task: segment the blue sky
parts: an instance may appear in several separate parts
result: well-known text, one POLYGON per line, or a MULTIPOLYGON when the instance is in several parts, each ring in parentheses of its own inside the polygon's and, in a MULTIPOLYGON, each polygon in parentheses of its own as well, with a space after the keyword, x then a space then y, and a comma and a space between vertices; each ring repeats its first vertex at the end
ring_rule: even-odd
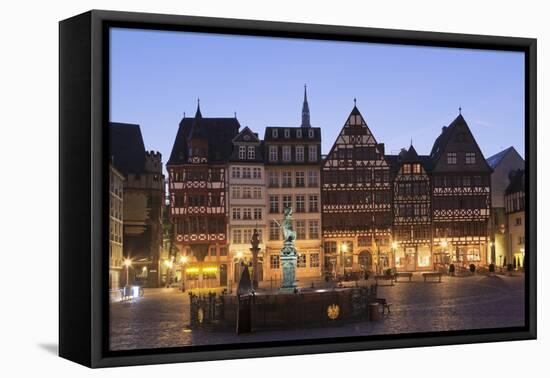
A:
POLYGON ((147 149, 161 151, 165 163, 168 159, 179 123, 184 114, 193 117, 200 97, 203 117, 232 117, 235 111, 242 127, 248 126, 262 137, 266 126, 300 126, 303 95, 303 85, 307 83, 312 126, 322 127, 322 153, 328 152, 353 107, 353 99, 357 97, 357 105, 378 142, 385 143, 387 153, 397 153, 400 148, 409 146, 411 138, 418 153, 428 154, 442 126, 447 125, 457 116, 459 106, 486 158, 511 145, 524 157, 524 57, 522 53, 475 50, 256 37, 126 29, 112 29, 111 34, 111 121, 140 124, 147 149))

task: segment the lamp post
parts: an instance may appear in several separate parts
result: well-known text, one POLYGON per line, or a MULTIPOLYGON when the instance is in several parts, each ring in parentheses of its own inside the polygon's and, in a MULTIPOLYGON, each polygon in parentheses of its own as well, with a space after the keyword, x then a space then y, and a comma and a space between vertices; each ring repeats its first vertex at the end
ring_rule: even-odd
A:
POLYGON ((340 252, 341 250, 341 257, 342 271, 342 275, 345 275, 345 254, 348 250, 348 246, 346 242, 342 242, 341 245, 340 252))
POLYGON ((258 269, 257 271, 258 263, 258 254, 260 250, 259 246, 260 242, 258 230, 255 227, 251 240, 251 246, 250 250, 252 253, 252 266, 253 270, 252 285, 253 289, 256 290, 258 289, 258 269))
POLYGON ((132 264, 132 263, 131 259, 127 258, 124 260, 124 264, 126 269, 126 286, 129 286, 129 269, 132 264))
POLYGON ((397 241, 393 241, 391 245, 392 249, 392 250, 393 257, 392 255, 393 264, 392 264, 395 268, 396 264, 396 253, 398 246, 398 245, 397 241))
POLYGON ((184 292, 185 292, 185 287, 186 273, 185 268, 186 270, 186 265, 188 261, 188 257, 186 256, 181 256, 180 260, 182 276, 182 284, 181 291, 184 292))

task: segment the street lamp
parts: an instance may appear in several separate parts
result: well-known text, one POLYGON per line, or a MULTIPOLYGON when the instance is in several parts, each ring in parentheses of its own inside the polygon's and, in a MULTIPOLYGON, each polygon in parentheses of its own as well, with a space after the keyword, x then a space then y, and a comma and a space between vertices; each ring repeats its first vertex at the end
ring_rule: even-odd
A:
POLYGON ((185 292, 186 271, 186 265, 188 261, 188 257, 186 256, 181 256, 180 259, 181 268, 182 278, 182 286, 181 291, 184 292, 185 292))
POLYGON ((345 254, 348 250, 348 246, 346 242, 343 242, 342 241, 340 251, 341 249, 341 260, 342 270, 342 274, 345 275, 345 254))
POLYGON ((125 259, 124 260, 124 264, 126 268, 126 286, 129 286, 129 268, 131 267, 132 263, 131 259, 127 258, 125 259))

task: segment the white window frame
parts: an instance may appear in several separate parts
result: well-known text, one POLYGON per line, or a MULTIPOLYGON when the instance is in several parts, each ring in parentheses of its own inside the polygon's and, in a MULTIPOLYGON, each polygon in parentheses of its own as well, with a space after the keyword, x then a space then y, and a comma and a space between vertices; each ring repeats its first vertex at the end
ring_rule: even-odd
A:
POLYGON ((304 146, 300 146, 300 145, 295 147, 295 156, 296 162, 304 162, 305 158, 305 151, 304 146))
POLYGON ((317 147, 317 145, 312 145, 308 146, 308 161, 311 162, 317 162, 318 158, 317 147))
POLYGON ((292 155, 291 146, 286 145, 288 146, 282 146, 282 158, 283 162, 288 162, 292 161, 292 155))

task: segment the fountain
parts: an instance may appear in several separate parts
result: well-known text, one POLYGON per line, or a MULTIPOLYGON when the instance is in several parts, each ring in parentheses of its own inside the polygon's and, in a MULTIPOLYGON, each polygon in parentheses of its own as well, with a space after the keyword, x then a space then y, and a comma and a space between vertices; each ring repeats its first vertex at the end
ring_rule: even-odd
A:
POLYGON ((294 292, 296 289, 296 283, 295 276, 297 261, 297 254, 295 246, 296 232, 292 230, 292 208, 286 207, 284 210, 284 218, 282 226, 279 222, 275 221, 283 230, 284 243, 281 252, 282 277, 283 277, 280 289, 283 292, 294 292))

